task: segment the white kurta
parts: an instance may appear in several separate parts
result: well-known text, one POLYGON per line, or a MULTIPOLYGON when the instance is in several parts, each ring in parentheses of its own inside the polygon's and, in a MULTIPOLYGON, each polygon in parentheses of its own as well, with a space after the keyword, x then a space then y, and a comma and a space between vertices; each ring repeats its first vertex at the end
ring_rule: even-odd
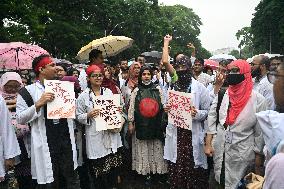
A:
MULTIPOLYGON (((81 93, 77 100, 77 102, 76 117, 79 122, 87 126, 84 128, 86 129, 85 134, 86 132, 86 151, 88 159, 96 159, 104 157, 109 154, 114 153, 116 153, 118 148, 122 146, 121 138, 120 133, 113 133, 109 131, 96 131, 96 123, 95 119, 87 119, 87 113, 88 113, 93 110, 93 105, 91 101, 90 95, 90 90, 88 87, 86 90, 81 93)), ((113 94, 110 89, 104 88, 103 88, 103 95, 111 95, 113 94)))
POLYGON ((248 167, 254 165, 255 157, 255 153, 262 153, 263 148, 264 144, 263 137, 260 127, 258 126, 255 113, 262 111, 267 109, 267 102, 264 97, 257 92, 253 91, 251 97, 248 101, 246 105, 237 118, 234 124, 228 127, 233 134, 232 140, 231 144, 225 142, 225 131, 223 126, 226 120, 229 103, 229 97, 226 91, 224 95, 223 100, 220 107, 219 114, 219 118, 220 122, 216 128, 216 110, 218 99, 217 95, 214 100, 208 115, 208 134, 217 134, 212 141, 212 146, 214 150, 214 165, 215 179, 220 183, 220 177, 223 159, 223 155, 225 152, 225 189, 235 189, 240 180, 244 177, 248 167))
MULTIPOLYGON (((25 101, 20 94, 19 96, 18 94, 17 101, 16 111, 17 115, 17 123, 22 124, 30 123, 31 127, 31 168, 32 178, 37 180, 37 184, 45 184, 54 182, 53 173, 51 159, 48 145, 47 141, 45 119, 43 106, 37 113, 35 105, 28 107, 25 101)), ((44 87, 38 82, 31 85, 25 87, 32 96, 34 102, 38 101, 44 92, 44 87)), ((75 170, 77 167, 77 154, 75 142, 74 132, 73 125, 74 123, 72 119, 67 119, 70 136, 72 147, 73 154, 74 168, 75 170)))
POLYGON ((1 119, 0 124, 0 177, 4 177, 5 175, 5 160, 8 159, 13 158, 21 154, 20 148, 18 143, 14 129, 13 129, 9 110, 8 109, 4 100, 0 94, 0 115, 1 119))
MULTIPOLYGON (((203 149, 204 141, 205 134, 204 121, 207 117, 208 111, 210 107, 210 101, 209 92, 204 85, 192 78, 191 92, 193 95, 193 105, 198 109, 197 113, 195 117, 193 117, 192 124, 192 140, 193 152, 195 167, 201 167, 207 170, 207 158, 205 154, 203 149)), ((177 156, 177 128, 173 125, 169 124, 166 129, 166 133, 164 159, 168 160, 176 164, 177 156)))
POLYGON ((254 90, 256 91, 265 97, 268 103, 268 109, 270 110, 274 110, 275 108, 274 98, 273 91, 273 84, 271 84, 268 80, 267 76, 266 76, 262 78, 261 78, 259 82, 254 84, 254 90))

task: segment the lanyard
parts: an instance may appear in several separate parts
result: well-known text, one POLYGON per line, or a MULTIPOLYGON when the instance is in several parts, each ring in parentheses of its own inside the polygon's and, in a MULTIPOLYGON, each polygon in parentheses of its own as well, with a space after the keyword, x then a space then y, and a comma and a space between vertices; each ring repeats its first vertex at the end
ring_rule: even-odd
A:
MULTIPOLYGON (((90 88, 89 99, 93 106, 94 108, 94 103, 93 99, 91 95, 91 91, 94 95, 95 96, 96 96, 95 92, 91 89, 90 88)), ((100 95, 103 95, 103 88, 100 88, 100 95)))

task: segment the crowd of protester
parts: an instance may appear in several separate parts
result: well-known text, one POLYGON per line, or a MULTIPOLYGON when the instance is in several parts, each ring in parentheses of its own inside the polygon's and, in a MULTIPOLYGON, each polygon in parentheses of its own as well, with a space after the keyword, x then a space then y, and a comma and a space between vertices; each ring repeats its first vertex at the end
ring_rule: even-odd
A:
POLYGON ((181 52, 174 55, 174 61, 170 62, 169 45, 173 38, 168 34, 164 39, 163 53, 159 65, 149 66, 145 61, 145 57, 139 56, 129 67, 127 59, 122 59, 116 64, 106 64, 101 51, 94 49, 89 54, 89 62, 86 69, 77 70, 71 65, 55 64, 50 55, 41 55, 32 61, 32 71, 6 72, 1 76, 0 85, 0 188, 39 189, 96 189, 121 188, 128 175, 134 172, 144 178, 144 186, 150 188, 156 182, 161 183, 165 188, 182 189, 233 189, 251 187, 269 189, 284 189, 283 174, 284 164, 284 56, 270 58, 264 55, 257 55, 250 64, 245 60, 221 60, 216 71, 204 64, 204 60, 196 56, 193 44, 187 45, 193 52, 190 57, 181 52), (55 99, 54 93, 45 92, 44 80, 56 80, 74 82, 74 91, 76 95, 76 119, 47 119, 47 104, 55 99), (122 116, 121 128, 102 131, 97 131, 95 118, 99 115, 100 109, 94 108, 94 96, 120 94, 121 98, 121 105, 118 110, 122 116), (168 123, 167 116, 172 107, 168 103, 168 90, 194 94, 191 106, 192 129, 188 130, 168 123), (146 111, 150 104, 156 107, 155 111, 146 111))

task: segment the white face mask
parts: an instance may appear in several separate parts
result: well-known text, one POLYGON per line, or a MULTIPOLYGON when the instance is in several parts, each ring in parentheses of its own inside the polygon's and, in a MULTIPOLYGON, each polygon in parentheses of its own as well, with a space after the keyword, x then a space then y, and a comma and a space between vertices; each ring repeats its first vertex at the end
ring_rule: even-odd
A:
POLYGON ((147 81, 143 81, 141 82, 145 85, 149 85, 151 82, 151 80, 147 81))

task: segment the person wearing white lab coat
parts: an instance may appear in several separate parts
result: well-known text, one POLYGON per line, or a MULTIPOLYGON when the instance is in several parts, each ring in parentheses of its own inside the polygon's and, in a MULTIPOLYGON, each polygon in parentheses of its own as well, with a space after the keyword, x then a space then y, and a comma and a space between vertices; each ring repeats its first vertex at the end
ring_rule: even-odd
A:
POLYGON ((97 131, 97 127, 96 122, 94 118, 98 116, 100 110, 94 108, 94 97, 101 95, 114 95, 110 89, 102 87, 101 86, 103 79, 104 68, 103 68, 98 65, 92 65, 86 69, 88 84, 88 88, 80 94, 77 100, 76 119, 81 123, 85 125, 86 149, 86 154, 89 161, 88 162, 89 170, 96 188, 103 188, 114 187, 117 183, 117 178, 116 171, 118 167, 122 164, 122 157, 119 148, 122 147, 121 137, 119 132, 113 132, 109 130, 101 131, 97 131))
POLYGON ((17 100, 16 110, 18 123, 23 124, 29 123, 31 127, 31 170, 33 179, 36 179, 38 184, 37 188, 55 188, 59 189, 60 180, 59 176, 63 176, 66 181, 66 185, 68 189, 80 189, 77 172, 75 170, 77 167, 77 154, 76 150, 73 125, 74 123, 72 119, 48 120, 46 116, 46 104, 54 100, 55 97, 53 93, 46 93, 44 87, 43 83, 45 79, 52 80, 56 75, 56 67, 49 55, 42 55, 35 58, 33 62, 33 69, 37 75, 38 79, 35 83, 25 87, 31 98, 33 104, 30 104, 30 98, 20 91, 17 100))
POLYGON ((283 59, 277 69, 268 73, 268 79, 271 84, 273 84, 273 89, 276 108, 275 111, 270 111, 272 110, 260 112, 256 114, 258 121, 263 133, 264 137, 265 144, 265 148, 264 152, 266 156, 266 162, 275 154, 280 152, 284 153, 284 124, 283 126, 284 120, 284 97, 283 93, 284 85, 284 62, 283 59))
POLYGON ((21 154, 20 148, 17 140, 15 132, 12 126, 11 118, 10 113, 6 105, 6 103, 4 99, 0 95, 0 115, 1 119, 0 124, 0 187, 2 186, 1 182, 4 181, 5 173, 6 175, 6 170, 12 168, 14 165, 14 158, 19 155, 21 154))
POLYGON ((275 105, 273 95, 273 84, 268 81, 267 74, 268 71, 270 66, 270 59, 267 57, 263 55, 261 55, 254 58, 252 63, 251 64, 252 78, 253 76, 254 85, 253 89, 265 97, 268 103, 268 106, 269 110, 273 110, 275 109, 275 105))
POLYGON ((240 181, 255 163, 255 170, 258 175, 261 164, 260 159, 264 145, 262 133, 257 123, 255 113, 262 111, 267 109, 267 102, 263 96, 252 90, 253 86, 249 64, 243 60, 238 60, 233 62, 229 65, 230 73, 227 79, 229 87, 224 96, 220 106, 219 115, 219 123, 216 127, 217 115, 216 109, 218 101, 218 97, 215 97, 208 115, 209 130, 207 132, 205 151, 207 155, 212 156, 213 154, 214 162, 214 167, 215 179, 219 184, 223 178, 224 179, 225 189, 235 189, 240 181), (222 170, 223 165, 225 170, 224 174, 222 170), (224 175, 225 179, 220 176, 224 175), (224 160, 224 165, 222 164, 224 160))
MULTIPOLYGON (((208 189, 207 158, 203 150, 205 131, 203 122, 206 118, 210 105, 210 101, 209 92, 204 85, 194 79, 191 72, 191 62, 189 57, 185 56, 180 57, 175 63, 176 70, 168 63, 168 46, 173 37, 168 35, 164 37, 163 59, 163 63, 172 77, 173 89, 181 92, 192 93, 193 97, 192 108, 192 131, 169 124, 166 129, 166 134, 164 152, 164 159, 169 160, 169 176, 170 188, 191 189, 195 188, 204 189, 208 189)), ((166 105, 165 109, 166 113, 170 110, 170 106, 166 105)))

